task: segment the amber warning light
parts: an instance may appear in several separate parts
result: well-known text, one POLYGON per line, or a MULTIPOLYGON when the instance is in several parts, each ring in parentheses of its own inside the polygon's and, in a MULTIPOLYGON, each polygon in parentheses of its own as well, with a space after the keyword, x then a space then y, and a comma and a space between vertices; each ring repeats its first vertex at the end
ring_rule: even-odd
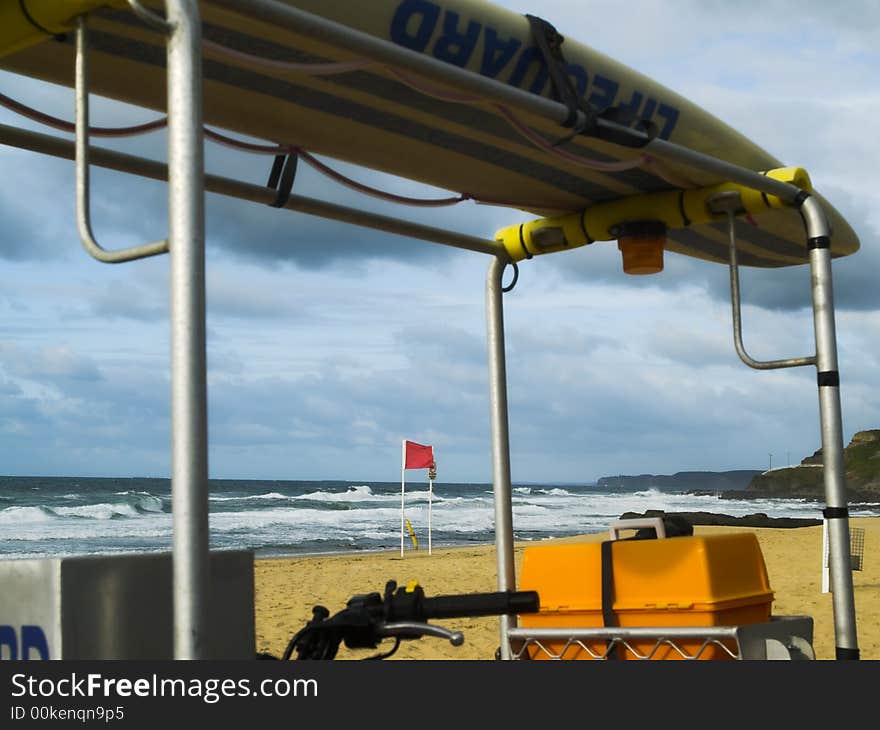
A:
POLYGON ((640 221, 618 225, 612 228, 611 232, 617 237, 618 247, 622 254, 624 272, 633 275, 643 275, 660 273, 663 269, 663 254, 666 241, 666 225, 659 221, 640 221))

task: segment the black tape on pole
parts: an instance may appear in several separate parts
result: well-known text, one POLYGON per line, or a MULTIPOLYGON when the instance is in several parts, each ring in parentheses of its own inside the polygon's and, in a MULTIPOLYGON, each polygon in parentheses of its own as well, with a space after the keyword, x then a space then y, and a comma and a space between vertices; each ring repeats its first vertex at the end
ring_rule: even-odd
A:
POLYGON ((849 512, 847 507, 825 507, 822 512, 824 519, 849 519, 849 512))
POLYGON ((819 387, 839 387, 840 384, 839 371, 821 371, 817 373, 817 383, 819 387))
POLYGON ((793 202, 795 207, 800 211, 803 205, 811 196, 807 191, 801 190, 796 196, 793 202))

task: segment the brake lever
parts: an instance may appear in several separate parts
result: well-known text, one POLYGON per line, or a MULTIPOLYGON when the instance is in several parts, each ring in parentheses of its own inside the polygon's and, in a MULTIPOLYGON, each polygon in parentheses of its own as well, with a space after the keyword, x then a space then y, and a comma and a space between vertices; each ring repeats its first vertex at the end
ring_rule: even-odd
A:
POLYGON ((404 639, 415 639, 425 635, 430 635, 435 637, 447 639, 454 646, 461 646, 464 642, 464 636, 462 632, 449 630, 445 628, 427 623, 403 621, 399 622, 386 623, 376 632, 378 636, 387 637, 394 637, 404 639))

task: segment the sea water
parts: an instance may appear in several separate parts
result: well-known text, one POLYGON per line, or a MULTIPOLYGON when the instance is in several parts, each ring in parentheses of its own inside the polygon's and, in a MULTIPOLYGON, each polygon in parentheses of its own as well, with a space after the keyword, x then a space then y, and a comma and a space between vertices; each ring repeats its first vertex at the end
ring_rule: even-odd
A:
MULTIPOLYGON (((401 530, 401 484, 388 482, 211 480, 209 486, 210 547, 252 549, 259 556, 399 549, 401 530)), ((0 477, 0 559, 48 557, 70 555, 171 550, 172 541, 172 505, 170 480, 154 478, 0 477)), ((736 516, 765 512, 770 517, 821 517, 821 503, 792 499, 722 499, 720 495, 699 495, 654 489, 639 491, 607 491, 593 485, 515 484, 513 488, 513 521, 516 540, 533 540, 606 531, 609 523, 624 513, 657 509, 672 512, 706 511, 736 516)), ((427 482, 407 482, 404 515, 413 528, 420 549, 427 548, 430 511, 431 542, 435 548, 494 542, 494 503, 491 485, 436 483, 430 492, 427 482)), ((851 505, 852 516, 879 514, 878 505, 851 505)), ((412 539, 406 531, 405 547, 413 550, 412 539)))

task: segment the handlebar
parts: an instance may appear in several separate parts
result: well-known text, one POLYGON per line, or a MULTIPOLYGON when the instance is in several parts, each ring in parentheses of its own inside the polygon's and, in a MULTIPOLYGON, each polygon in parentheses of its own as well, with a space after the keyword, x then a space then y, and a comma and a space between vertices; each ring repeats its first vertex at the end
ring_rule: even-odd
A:
POLYGON ((333 659, 343 641, 348 648, 376 648, 384 638, 393 637, 396 643, 387 653, 370 657, 377 659, 386 658, 396 651, 401 640, 419 638, 427 634, 447 638, 455 646, 463 643, 463 635, 426 622, 430 619, 470 617, 532 613, 539 611, 539 597, 535 591, 519 591, 444 595, 427 598, 422 588, 415 582, 399 589, 395 581, 388 581, 383 596, 377 592, 353 596, 347 603, 346 608, 331 617, 328 610, 322 606, 314 606, 312 620, 291 638, 283 657, 287 661, 295 651, 298 659, 333 659))
POLYGON ((539 603, 538 594, 533 591, 482 593, 440 596, 423 599, 424 618, 452 618, 469 616, 471 617, 528 613, 537 612, 539 603))

